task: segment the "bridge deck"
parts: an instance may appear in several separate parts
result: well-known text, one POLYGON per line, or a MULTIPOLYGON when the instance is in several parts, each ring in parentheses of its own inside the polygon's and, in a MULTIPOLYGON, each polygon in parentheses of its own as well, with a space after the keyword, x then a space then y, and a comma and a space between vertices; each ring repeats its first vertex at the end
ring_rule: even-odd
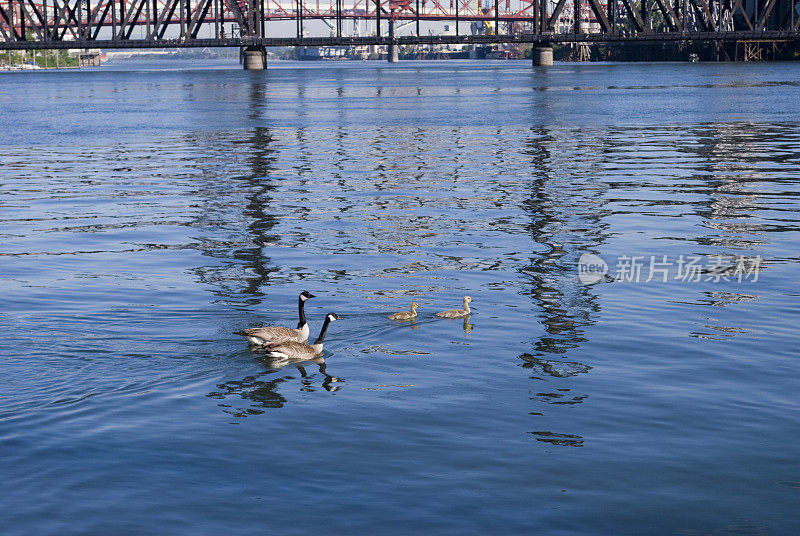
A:
POLYGON ((348 37, 250 37, 219 39, 144 39, 110 40, 32 41, 0 41, 0 50, 82 49, 89 48, 116 49, 215 47, 274 46, 349 46, 370 45, 457 44, 530 43, 534 44, 579 43, 660 42, 685 42, 788 41, 800 39, 800 31, 783 31, 679 32, 658 32, 627 34, 621 33, 565 34, 466 35, 376 36, 348 37))

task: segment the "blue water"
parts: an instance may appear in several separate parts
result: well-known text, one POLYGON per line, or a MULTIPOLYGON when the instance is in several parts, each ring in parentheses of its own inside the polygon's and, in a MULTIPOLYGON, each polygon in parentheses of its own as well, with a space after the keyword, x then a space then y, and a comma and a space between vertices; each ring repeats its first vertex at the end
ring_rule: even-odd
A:
POLYGON ((267 72, 245 72, 226 62, 134 61, 75 71, 0 73, 0 472, 4 486, 0 508, 2 534, 633 534, 797 534, 800 530, 800 341, 797 280, 800 245, 800 64, 563 64, 536 70, 527 62, 271 63, 267 72), (253 325, 295 325, 297 295, 304 289, 318 296, 306 305, 313 339, 326 312, 340 314, 326 338, 324 362, 282 366, 265 360, 232 331, 253 325), (577 260, 588 252, 608 264, 608 273, 593 285, 580 282, 577 260), (468 321, 434 319, 434 312, 458 306, 468 293, 474 310, 468 321), (694 257, 704 267, 695 280, 678 278, 677 262, 694 257), (385 317, 418 301, 419 320, 402 325, 385 317), (643 263, 640 281, 626 281, 623 259, 638 256, 643 263), (667 273, 646 281, 652 258, 672 263, 667 273), (741 259, 751 270, 742 277, 732 267, 741 259))

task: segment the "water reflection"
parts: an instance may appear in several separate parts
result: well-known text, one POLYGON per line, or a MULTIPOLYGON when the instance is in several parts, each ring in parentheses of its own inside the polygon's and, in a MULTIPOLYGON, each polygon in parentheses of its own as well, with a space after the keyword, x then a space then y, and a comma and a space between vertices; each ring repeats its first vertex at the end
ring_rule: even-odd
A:
POLYGON ((206 396, 232 403, 219 404, 223 411, 237 417, 262 414, 269 409, 282 408, 287 400, 278 389, 298 379, 293 374, 285 374, 286 369, 296 369, 300 376, 300 392, 315 392, 319 387, 329 392, 339 391, 345 379, 329 375, 324 357, 321 356, 310 360, 294 360, 261 358, 265 371, 247 376, 239 380, 231 380, 217 385, 217 390, 210 392, 206 396), (322 378, 319 382, 316 373, 309 373, 306 369, 311 366, 316 366, 322 378), (245 407, 236 407, 232 402, 238 399, 246 401, 249 405, 245 407))
MULTIPOLYGON (((551 410, 530 412, 537 417, 557 417, 560 413, 552 406, 570 406, 582 403, 589 395, 572 392, 567 379, 578 374, 587 373, 592 367, 576 361, 565 361, 566 354, 574 354, 586 340, 583 327, 593 324, 592 316, 600 310, 590 286, 579 285, 576 272, 577 260, 582 252, 598 252, 607 226, 603 221, 604 209, 598 204, 604 185, 593 179, 589 169, 581 167, 581 161, 563 156, 572 153, 585 155, 598 145, 595 139, 583 140, 563 131, 552 131, 547 127, 534 128, 526 140, 525 153, 529 158, 534 170, 524 207, 530 218, 527 229, 542 253, 531 257, 529 265, 520 271, 530 280, 530 295, 539 306, 544 333, 534 341, 534 352, 521 354, 522 367, 534 372, 530 379, 554 385, 549 391, 535 392, 530 399, 551 406, 551 410)), ((581 435, 543 431, 531 432, 538 441, 560 446, 583 446, 581 435)))
MULTIPOLYGON (((239 292, 248 297, 244 301, 250 305, 258 304, 263 296, 262 289, 269 284, 270 274, 278 270, 262 252, 263 247, 276 241, 277 237, 270 232, 277 223, 277 219, 270 209, 271 193, 275 190, 276 186, 270 176, 274 150, 270 146, 274 140, 268 127, 253 127, 247 139, 242 142, 247 146, 250 153, 248 160, 249 173, 236 178, 245 184, 246 200, 243 213, 247 220, 247 230, 251 245, 231 252, 234 259, 241 261, 248 276, 242 278, 245 285, 239 292)), ((253 92, 257 96, 259 92, 253 92)))
MULTIPOLYGON (((394 130, 381 126, 356 135, 339 125, 333 128, 280 130, 262 126, 250 127, 242 139, 222 141, 246 151, 247 173, 234 177, 247 193, 241 214, 250 244, 225 251, 248 274, 220 292, 248 304, 259 304, 268 285, 314 276, 372 300, 382 295, 372 278, 417 279, 414 285, 393 284, 392 295, 418 296, 421 288, 435 292, 457 283, 461 273, 508 270, 512 263, 526 282, 524 293, 534 302, 541 323, 532 328, 541 332, 519 356, 521 366, 537 384, 530 390, 534 413, 552 423, 536 440, 561 445, 567 440, 556 435, 571 431, 559 408, 584 404, 590 395, 575 390, 573 377, 590 372, 592 365, 582 362, 581 349, 588 344, 586 331, 601 310, 593 288, 577 282, 576 264, 581 252, 600 253, 610 233, 608 221, 621 212, 607 207, 611 197, 623 198, 629 212, 652 210, 652 215, 664 220, 664 181, 645 176, 639 184, 624 177, 637 173, 623 157, 632 145, 683 143, 672 131, 666 143, 661 131, 641 134, 642 129, 533 127, 526 132, 513 153, 496 148, 510 134, 499 129, 489 135, 460 128, 427 129, 419 126, 394 130), (295 256, 276 268, 262 249, 277 244, 298 249, 295 256), (532 254, 520 252, 515 235, 522 229, 532 240, 532 254), (313 248, 339 261, 306 260, 301 256, 313 248), (448 269, 451 282, 424 273, 448 269), (487 229, 509 240, 495 247, 487 229), (477 167, 491 176, 480 183, 474 177, 477 167), (308 267, 316 261, 325 268, 322 277, 308 267), (299 201, 316 194, 321 201, 311 205, 299 201), (291 181, 275 178, 288 169, 291 181), (478 153, 476 139, 485 144, 485 153, 478 153), (287 270, 283 278, 274 278, 279 269, 287 270), (433 130, 443 139, 430 141, 433 130), (274 231, 280 222, 289 230, 274 231)), ((761 200, 751 191, 743 204, 728 199, 749 170, 731 171, 728 163, 737 157, 726 130, 708 124, 695 133, 702 143, 690 143, 693 169, 682 188, 709 195, 702 201, 671 200, 684 210, 703 215, 705 226, 722 235, 726 222, 750 219, 761 200), (717 180, 723 164, 731 180, 717 180)), ((727 338, 745 331, 734 323, 719 325, 711 319, 690 335, 703 338, 727 338)), ((751 298, 733 293, 709 293, 703 300, 675 302, 721 305, 751 298)), ((743 227, 730 227, 743 241, 725 243, 729 248, 750 248, 758 242, 742 235, 743 227)), ((262 112, 255 102, 266 97, 260 83, 251 89, 254 119, 262 112)), ((712 246, 713 236, 699 237, 689 233, 680 239, 712 246)), ((642 162, 663 171, 664 164, 651 154, 642 162)), ((466 336, 476 328, 467 316, 461 325, 466 336)), ((421 328, 415 320, 404 323, 414 330, 421 328)), ((503 283, 489 283, 497 290, 506 290, 503 283)), ((340 110, 339 123, 348 120, 340 110)), ((366 352, 375 346, 363 343, 366 352)))
POLYGON ((239 380, 233 380, 217 385, 218 390, 210 392, 205 396, 222 400, 231 397, 239 397, 250 401, 252 406, 243 408, 236 408, 228 404, 219 404, 223 411, 237 417, 252 415, 263 414, 267 408, 282 408, 287 399, 276 391, 281 383, 294 378, 290 376, 274 378, 267 380, 260 379, 269 372, 265 372, 260 374, 247 376, 239 380))
MULTIPOLYGON (((208 196, 200 216, 202 227, 208 229, 227 228, 228 240, 213 239, 204 241, 203 251, 206 256, 222 259, 221 263, 195 268, 194 272, 200 281, 209 285, 212 291, 228 303, 250 306, 260 304, 264 297, 264 289, 269 285, 272 275, 279 270, 263 252, 264 247, 277 242, 278 238, 272 231, 279 221, 271 205, 277 185, 273 176, 277 153, 274 147, 275 138, 271 128, 257 125, 232 135, 228 133, 210 134, 208 138, 199 139, 217 158, 212 165, 202 171, 207 180, 220 181, 218 189, 202 193, 208 196), (245 228, 235 227, 243 218, 245 228), (237 171, 231 174, 231 168, 237 171)), ((250 108, 247 117, 251 123, 260 121, 264 112, 265 87, 262 82, 252 81, 249 87, 250 108)))
POLYGON ((582 437, 578 435, 558 433, 547 431, 528 432, 535 437, 537 441, 544 442, 556 446, 581 447, 584 445, 584 441, 582 437))
MULTIPOLYGON (((259 303, 263 295, 262 289, 268 285, 271 273, 278 271, 262 253, 262 247, 276 241, 277 237, 270 232, 278 221, 270 209, 271 195, 276 187, 271 176, 275 159, 275 151, 272 147, 274 140, 270 128, 262 126, 254 126, 250 131, 248 137, 241 142, 247 149, 248 173, 235 178, 246 186, 246 203, 243 212, 248 221, 247 228, 252 246, 232 251, 232 258, 243 262, 245 269, 250 276, 244 278, 245 287, 240 293, 253 298, 247 298, 246 302, 251 305, 259 303)), ((250 121, 263 121, 265 90, 264 82, 254 81, 250 85, 250 121)))
POLYGON ((392 319, 391 322, 401 326, 405 326, 413 330, 418 330, 419 328, 418 318, 415 317, 410 319, 392 319))
POLYGON ((528 353, 524 353, 519 357, 524 361, 522 367, 533 371, 535 375, 534 379, 544 380, 546 376, 561 378, 565 378, 588 372, 592 367, 582 363, 574 361, 570 361, 550 359, 544 359, 528 353))
POLYGON ((732 124, 709 124, 693 129, 694 143, 682 147, 687 153, 695 155, 700 165, 690 179, 705 185, 707 196, 706 201, 695 205, 697 214, 704 218, 703 224, 712 231, 709 235, 697 237, 700 244, 737 250, 750 249, 764 243, 763 233, 759 232, 763 222, 758 219, 756 212, 761 208, 759 188, 761 181, 770 180, 762 165, 767 156, 774 159, 776 150, 781 151, 771 142, 774 135, 768 128, 748 123, 732 124))
MULTIPOLYGON (((705 198, 694 206, 695 213, 703 219, 703 225, 711 232, 695 237, 697 243, 708 248, 721 258, 730 259, 727 266, 713 273, 727 277, 735 270, 736 259, 743 254, 753 257, 761 254, 769 233, 798 231, 795 222, 780 221, 784 218, 768 219, 763 214, 781 210, 770 203, 768 189, 781 182, 768 171, 773 164, 797 155, 793 144, 779 141, 788 133, 771 125, 760 125, 748 123, 717 124, 713 123, 693 128, 694 142, 682 144, 684 152, 693 154, 699 165, 688 181, 703 185, 698 189, 707 194, 705 198), (765 162, 773 163, 765 167, 765 162)), ((714 318, 706 317, 706 330, 691 331, 690 336, 703 339, 722 340, 751 331, 745 327, 720 324, 714 318)), ((754 300, 756 296, 749 293, 733 292, 726 290, 702 291, 706 297, 692 303, 721 307, 754 300)), ((770 265, 761 262, 759 257, 758 270, 761 272, 770 265)), ((723 284, 717 279, 716 284, 723 284)))
POLYGON ((462 325, 463 330, 467 335, 471 334, 474 328, 474 325, 469 322, 470 318, 471 315, 467 315, 467 316, 463 318, 463 327, 462 325))

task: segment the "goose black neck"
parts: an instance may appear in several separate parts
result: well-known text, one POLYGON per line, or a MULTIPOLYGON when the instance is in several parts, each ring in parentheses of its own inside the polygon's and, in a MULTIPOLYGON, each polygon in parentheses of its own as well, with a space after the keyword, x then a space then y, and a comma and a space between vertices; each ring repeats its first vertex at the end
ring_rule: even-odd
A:
POLYGON ((299 320, 298 324, 297 329, 301 329, 303 325, 307 323, 306 317, 304 312, 304 308, 305 300, 302 299, 302 297, 299 297, 299 320))
POLYGON ((331 321, 331 319, 330 318, 326 316, 326 318, 324 322, 320 333, 317 339, 314 344, 322 344, 324 341, 328 327, 331 321))

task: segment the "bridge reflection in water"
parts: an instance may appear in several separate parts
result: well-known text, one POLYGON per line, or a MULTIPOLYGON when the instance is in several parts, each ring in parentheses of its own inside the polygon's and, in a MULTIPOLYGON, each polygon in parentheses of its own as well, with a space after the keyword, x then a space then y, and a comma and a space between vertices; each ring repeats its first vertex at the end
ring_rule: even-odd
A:
POLYGON ((527 230, 534 243, 546 249, 532 256, 528 265, 521 269, 521 274, 530 281, 529 295, 540 310, 540 321, 545 331, 535 339, 531 350, 520 355, 522 367, 529 370, 536 384, 531 391, 531 399, 535 404, 529 414, 538 419, 547 418, 545 429, 528 432, 538 441, 558 446, 581 447, 585 441, 581 435, 553 430, 552 424, 562 422, 563 410, 584 402, 590 396, 576 390, 570 379, 590 371, 593 367, 583 362, 579 348, 588 340, 583 330, 594 323, 594 317, 600 314, 600 306, 592 287, 579 284, 575 269, 581 252, 598 252, 606 238, 609 224, 603 219, 608 215, 601 202, 608 185, 597 178, 590 165, 563 156, 577 152, 593 156, 588 161, 602 161, 602 156, 597 153, 596 133, 580 133, 540 126, 532 128, 526 139, 524 152, 534 172, 530 180, 529 195, 522 205, 530 219, 527 230))

